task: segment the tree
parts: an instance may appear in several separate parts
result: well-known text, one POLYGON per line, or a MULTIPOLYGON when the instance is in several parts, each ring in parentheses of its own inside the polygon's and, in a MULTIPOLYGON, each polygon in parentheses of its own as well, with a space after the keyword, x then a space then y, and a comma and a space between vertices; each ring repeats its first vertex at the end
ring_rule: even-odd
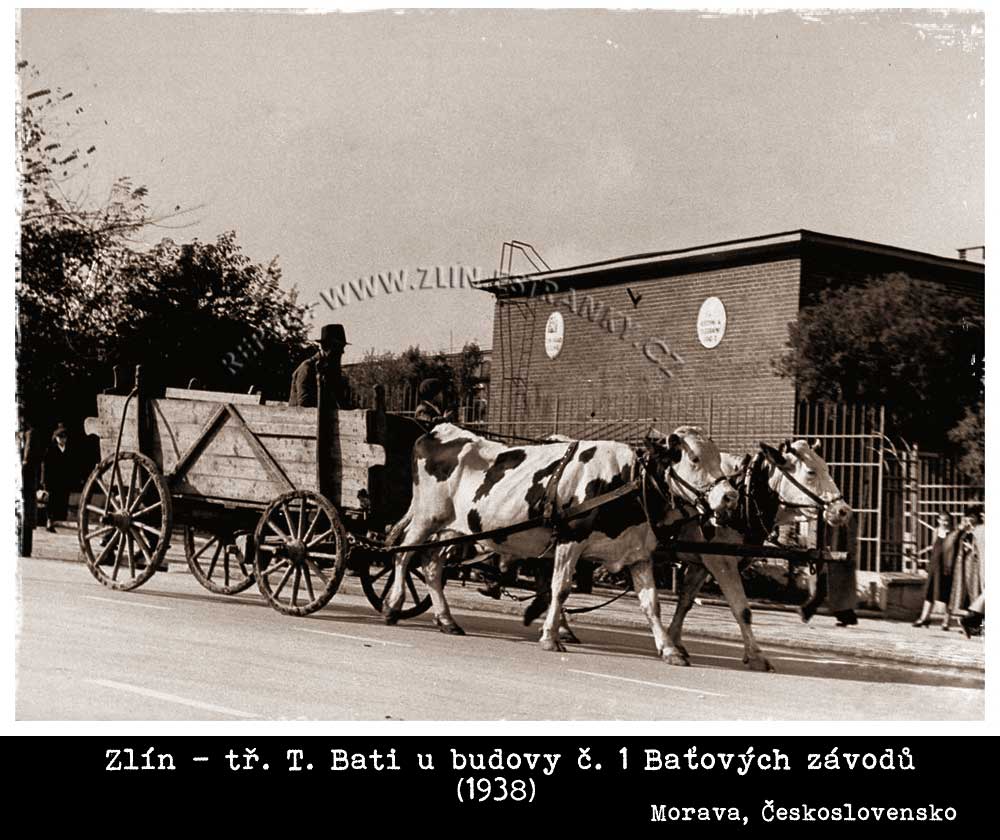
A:
POLYGON ((455 389, 461 400, 464 401, 476 395, 477 387, 482 381, 484 356, 477 343, 471 342, 464 345, 455 370, 455 389))
POLYGON ((883 278, 869 278, 865 283, 824 291, 815 305, 802 309, 797 321, 789 325, 789 350, 774 363, 779 374, 795 380, 801 398, 884 404, 892 431, 931 450, 947 442, 947 432, 954 427, 967 407, 973 406, 983 398, 984 319, 981 307, 973 300, 958 295, 943 286, 896 273, 883 278))
POLYGON ((974 406, 966 409, 964 417, 949 433, 949 439, 961 448, 962 454, 959 463, 959 468, 973 483, 985 484, 985 403, 981 401, 974 406))

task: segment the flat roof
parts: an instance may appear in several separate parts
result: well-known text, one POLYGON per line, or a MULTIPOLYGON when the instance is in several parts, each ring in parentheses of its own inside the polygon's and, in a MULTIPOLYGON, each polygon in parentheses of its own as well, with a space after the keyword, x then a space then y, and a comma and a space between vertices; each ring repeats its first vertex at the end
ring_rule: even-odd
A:
POLYGON ((814 245, 885 258, 890 258, 983 275, 985 271, 985 263, 941 256, 899 247, 816 232, 804 229, 731 240, 686 248, 639 254, 562 268, 515 275, 501 275, 480 281, 477 288, 500 294, 519 294, 509 287, 518 281, 543 279, 556 281, 604 274, 610 282, 618 282, 618 276, 624 279, 635 270, 661 266, 673 273, 684 264, 716 264, 735 263, 750 257, 800 256, 802 245, 814 245))

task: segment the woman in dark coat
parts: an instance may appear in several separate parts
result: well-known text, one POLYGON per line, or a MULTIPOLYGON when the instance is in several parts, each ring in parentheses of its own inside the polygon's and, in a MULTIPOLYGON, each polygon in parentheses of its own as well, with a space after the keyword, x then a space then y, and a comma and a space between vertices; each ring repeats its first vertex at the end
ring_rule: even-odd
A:
POLYGON ((930 616, 936 602, 943 602, 945 606, 945 617, 941 629, 949 631, 951 620, 950 605, 952 590, 956 540, 952 531, 952 521, 950 515, 943 513, 938 515, 938 522, 933 543, 931 547, 924 601, 920 617, 913 623, 913 627, 927 627, 930 623, 930 616))
POLYGON ((68 516, 68 503, 74 477, 73 461, 67 444, 68 436, 66 427, 60 422, 53 433, 52 440, 45 454, 42 463, 40 488, 46 492, 46 529, 51 532, 55 531, 54 525, 56 521, 66 520, 68 516))

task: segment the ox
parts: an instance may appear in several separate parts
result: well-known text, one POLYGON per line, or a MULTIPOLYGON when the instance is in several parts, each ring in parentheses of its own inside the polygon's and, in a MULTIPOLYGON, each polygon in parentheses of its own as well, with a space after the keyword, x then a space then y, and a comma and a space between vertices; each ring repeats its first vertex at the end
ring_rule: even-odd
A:
MULTIPOLYGON (((515 525, 541 515, 549 501, 562 512, 637 481, 643 491, 621 496, 579 518, 480 541, 486 549, 515 558, 542 558, 554 547, 552 593, 540 641, 545 650, 564 650, 556 634, 561 608, 568 595, 576 561, 584 553, 614 571, 629 567, 638 599, 652 630, 658 653, 666 659, 674 655, 661 621, 652 567, 652 553, 657 543, 656 528, 684 518, 684 505, 700 505, 707 515, 732 511, 739 497, 722 473, 717 446, 694 427, 680 427, 667 438, 648 435, 642 455, 625 444, 606 441, 580 441, 571 460, 565 442, 509 448, 445 422, 417 441, 413 453, 413 496, 408 512, 389 536, 390 543, 417 545, 438 537, 475 534, 515 525)), ((441 551, 425 554, 425 571, 431 592, 435 622, 444 633, 464 634, 451 615, 443 593, 441 551)), ((382 605, 387 624, 398 621, 406 569, 415 551, 396 554, 394 582, 382 605)))
MULTIPOLYGON (((818 452, 818 441, 812 448, 804 439, 782 444, 780 451, 763 443, 755 457, 723 454, 721 460, 725 472, 732 478, 739 472, 743 475, 737 512, 725 526, 719 528, 712 541, 727 543, 764 544, 778 528, 816 518, 820 508, 827 523, 835 528, 847 525, 853 512, 829 474, 828 466, 818 452)), ((739 567, 744 558, 706 554, 697 555, 679 553, 677 558, 689 564, 668 633, 672 652, 667 661, 675 665, 690 665, 688 654, 681 641, 683 621, 709 574, 714 576, 740 627, 745 649, 744 662, 753 670, 768 671, 773 669, 754 638, 751 626, 751 613, 740 578, 739 567)), ((677 538, 683 540, 702 541, 704 537, 699 529, 684 525, 677 538)))

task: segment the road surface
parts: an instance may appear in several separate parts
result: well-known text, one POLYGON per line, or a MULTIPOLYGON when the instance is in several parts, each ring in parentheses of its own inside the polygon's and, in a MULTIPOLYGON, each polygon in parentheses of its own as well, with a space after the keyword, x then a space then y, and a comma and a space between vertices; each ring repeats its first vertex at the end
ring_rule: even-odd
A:
POLYGON ((291 618, 272 611, 254 589, 233 598, 209 594, 187 573, 158 574, 139 590, 121 594, 98 585, 83 565, 35 558, 20 561, 21 622, 17 650, 16 718, 20 720, 401 720, 474 720, 983 719, 982 680, 901 666, 880 667, 817 654, 769 651, 780 674, 746 672, 737 644, 689 640, 693 668, 670 667, 657 660, 649 632, 577 625, 584 643, 561 654, 542 651, 536 643, 537 628, 525 629, 515 615, 455 611, 468 636, 460 638, 439 634, 428 614, 395 627, 384 626, 350 577, 328 607, 308 618, 291 618))

